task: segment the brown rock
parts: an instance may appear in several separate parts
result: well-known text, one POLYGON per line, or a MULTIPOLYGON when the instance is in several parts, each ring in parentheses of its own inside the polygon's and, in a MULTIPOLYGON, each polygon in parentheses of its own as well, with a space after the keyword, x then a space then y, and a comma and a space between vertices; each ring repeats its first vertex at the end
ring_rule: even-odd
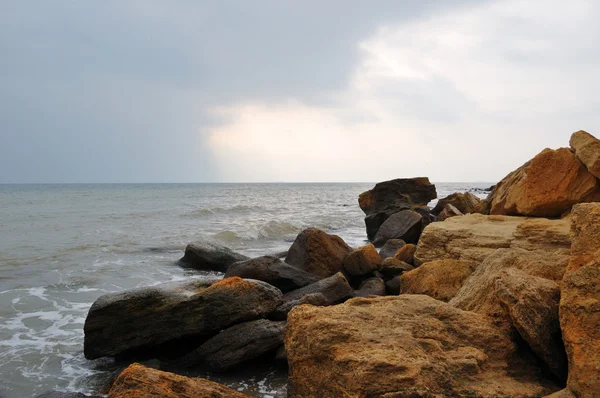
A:
POLYGON ((404 209, 411 208, 416 205, 425 205, 437 197, 435 185, 431 184, 427 177, 417 177, 419 178, 398 179, 377 183, 373 189, 362 193, 359 197, 359 205, 366 215, 369 215, 390 210, 399 211, 404 209))
POLYGON ((378 269, 381 264, 381 258, 374 245, 372 243, 361 247, 349 253, 343 260, 343 267, 351 276, 361 276, 369 274, 378 269))
POLYGON ((577 156, 585 165, 589 172, 598 178, 600 178, 600 140, 599 140, 590 134, 582 130, 572 133, 570 140, 570 145, 577 156))
POLYGON ((417 247, 413 244, 408 244, 403 247, 395 254, 393 258, 400 261, 407 263, 411 265, 414 264, 414 256, 417 251, 417 247))
POLYGON ((396 297, 384 297, 371 299, 357 298, 338 306, 326 307, 299 306, 290 312, 285 340, 289 364, 289 397, 457 397, 537 397, 556 391, 558 387, 543 379, 530 361, 519 357, 519 350, 506 333, 496 328, 481 315, 457 309, 447 304, 422 295, 404 295, 396 297))
POLYGON ((440 222, 452 217, 463 215, 463 213, 451 204, 446 204, 446 205, 436 218, 437 219, 435 220, 440 222))
POLYGON ((400 249, 406 245, 406 242, 400 239, 389 239, 384 245, 379 252, 380 256, 382 260, 393 257, 397 252, 400 249))
POLYGON ((434 208, 431 213, 435 215, 439 215, 449 203, 462 214, 478 213, 482 211, 482 200, 470 192, 465 193, 454 193, 444 198, 440 199, 434 208))
POLYGON ((205 241, 201 241, 197 243, 186 245, 184 257, 180 259, 180 262, 187 267, 202 270, 210 270, 222 272, 226 272, 229 266, 235 262, 247 260, 247 257, 235 252, 228 248, 213 242, 205 241))
POLYGON ((403 261, 399 260, 395 258, 386 258, 382 263, 382 265, 379 271, 381 274, 387 278, 391 278, 402 274, 402 273, 410 271, 414 269, 414 267, 407 263, 403 261))
POLYGON ((457 260, 448 259, 444 260, 439 260, 426 263, 411 271, 404 273, 400 278, 400 294, 424 294, 439 300, 447 302, 454 297, 465 281, 470 276, 474 270, 474 264, 471 262, 466 262, 457 260))
POLYGON ((135 397, 154 398, 248 398, 249 396, 230 389, 220 384, 201 378, 190 378, 150 368, 135 363, 124 369, 113 384, 108 395, 109 398, 133 398, 135 397))
POLYGON ((373 244, 378 247, 383 246, 389 239, 401 239, 412 244, 417 242, 423 228, 423 219, 420 214, 412 210, 403 210, 390 216, 380 227, 373 241, 373 244))
POLYGON ((316 228, 310 228, 303 231, 299 234, 291 247, 285 260, 286 263, 293 265, 304 271, 310 272, 321 277, 328 277, 342 270, 342 262, 346 255, 353 250, 338 236, 328 234, 316 228))
POLYGON ((546 149, 531 160, 507 176, 497 184, 488 198, 490 206, 490 214, 499 215, 519 215, 543 217, 558 217, 569 211, 574 204, 589 201, 598 196, 600 189, 594 176, 590 173, 582 162, 568 148, 561 148, 557 150, 546 149))
POLYGON ((600 204, 581 204, 573 207, 571 232, 573 236, 573 243, 571 249, 571 258, 563 280, 560 307, 560 322, 569 364, 568 388, 578 397, 590 397, 597 396, 600 391, 600 204))
POLYGON ((385 295, 386 291, 385 284, 384 280, 378 277, 373 277, 363 281, 360 285, 358 290, 354 291, 354 297, 360 297, 381 296, 385 295))

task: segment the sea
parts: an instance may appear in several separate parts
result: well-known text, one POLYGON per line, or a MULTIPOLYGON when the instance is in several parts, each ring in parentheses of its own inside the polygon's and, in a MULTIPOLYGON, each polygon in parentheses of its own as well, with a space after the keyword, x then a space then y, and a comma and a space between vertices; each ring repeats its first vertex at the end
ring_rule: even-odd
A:
MULTIPOLYGON (((366 243, 364 216, 358 205, 358 194, 373 187, 375 183, 334 183, 304 184, 271 183, 273 184, 32 184, 0 185, 0 398, 32 397, 50 391, 97 393, 126 365, 110 359, 86 360, 83 355, 83 325, 90 306, 100 295, 141 287, 196 278, 207 273, 181 267, 178 263, 186 244, 207 239, 215 241, 248 256, 259 256, 287 250, 299 232, 307 227, 315 227, 340 236, 351 246, 359 246, 366 243)), ((286 396, 286 371, 265 365, 226 374, 189 374, 209 378, 255 397, 274 398, 286 396)), ((484 183, 436 183, 438 197, 471 190, 482 199, 488 194, 480 190, 492 184, 484 183)))

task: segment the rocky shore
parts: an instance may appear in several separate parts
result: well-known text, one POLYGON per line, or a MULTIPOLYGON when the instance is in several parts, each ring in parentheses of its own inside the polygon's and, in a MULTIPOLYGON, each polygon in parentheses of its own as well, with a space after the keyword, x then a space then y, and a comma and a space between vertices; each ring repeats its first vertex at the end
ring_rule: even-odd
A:
POLYGON ((212 277, 101 296, 91 307, 84 326, 86 358, 114 357, 129 364, 107 389, 108 397, 242 397, 246 395, 205 379, 181 376, 189 367, 222 373, 260 361, 289 368, 288 397, 600 397, 600 202, 600 140, 580 130, 572 135, 569 148, 545 149, 494 186, 485 201, 468 192, 443 197, 432 210, 426 205, 438 196, 434 185, 425 177, 384 181, 360 195, 357 202, 365 214, 366 236, 371 243, 353 249, 339 237, 311 227, 300 233, 286 254, 248 258, 213 243, 197 242, 186 247, 181 266, 224 273, 224 277, 212 277), (135 363, 153 358, 153 368, 135 363))

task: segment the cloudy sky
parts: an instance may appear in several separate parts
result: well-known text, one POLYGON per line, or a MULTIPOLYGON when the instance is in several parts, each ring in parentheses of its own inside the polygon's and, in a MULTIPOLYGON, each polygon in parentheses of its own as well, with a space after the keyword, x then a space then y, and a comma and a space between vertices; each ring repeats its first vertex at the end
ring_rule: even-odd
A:
POLYGON ((312 0, 292 1, 271 0, 165 1, 161 0, 53 1, 6 0, 0 1, 0 182, 159 182, 374 181, 400 177, 429 176, 432 181, 496 181, 546 147, 568 146, 569 134, 582 128, 600 137, 600 1, 459 0, 389 1, 312 0))

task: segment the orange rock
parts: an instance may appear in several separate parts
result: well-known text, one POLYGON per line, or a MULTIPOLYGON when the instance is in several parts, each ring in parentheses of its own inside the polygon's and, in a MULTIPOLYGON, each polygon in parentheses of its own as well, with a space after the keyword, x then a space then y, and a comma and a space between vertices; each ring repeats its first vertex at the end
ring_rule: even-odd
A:
POLYGON ((475 268, 475 263, 449 259, 444 260, 439 260, 426 263, 411 271, 404 273, 400 278, 400 294, 424 294, 439 300, 447 302, 454 297, 465 281, 473 272, 475 268))
POLYGON ((417 246, 413 244, 408 244, 403 247, 397 251, 393 258, 397 260, 402 261, 411 265, 415 264, 414 263, 414 255, 417 250, 417 246))
POLYGON ((328 234, 316 228, 309 228, 301 232, 296 238, 288 253, 285 262, 305 271, 309 272, 324 278, 332 275, 342 270, 342 261, 352 250, 339 236, 328 234))
POLYGON ((140 364, 134 363, 124 370, 120 374, 113 384, 108 394, 108 398, 248 398, 249 396, 233 390, 214 382, 200 378, 190 378, 146 367, 140 364))
POLYGON ((378 269, 381 265, 381 258, 374 245, 372 244, 368 244, 357 249, 348 254, 343 261, 343 266, 350 275, 356 276, 360 276, 368 274, 378 269))

